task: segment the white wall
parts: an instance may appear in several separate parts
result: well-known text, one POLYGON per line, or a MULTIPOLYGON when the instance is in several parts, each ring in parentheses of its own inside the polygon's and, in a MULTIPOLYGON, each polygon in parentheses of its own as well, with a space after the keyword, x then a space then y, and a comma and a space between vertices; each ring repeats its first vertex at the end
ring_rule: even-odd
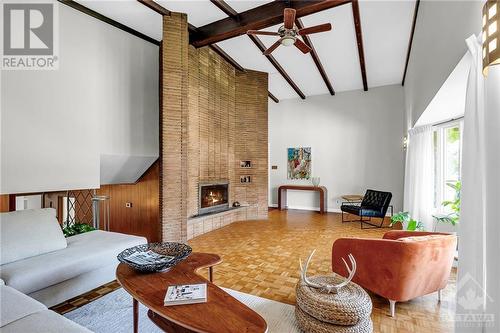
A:
POLYGON ((483 1, 445 1, 423 0, 420 4, 407 74, 405 82, 406 118, 405 122, 407 129, 412 127, 463 56, 468 51, 464 40, 473 34, 481 33, 481 17, 483 1))
MULTIPOLYGON (((307 181, 287 180, 286 159, 288 147, 312 146, 312 175, 321 177, 321 184, 328 188, 328 210, 338 212, 341 194, 363 194, 368 188, 389 191, 393 193, 392 203, 396 212, 402 209, 404 168, 404 153, 402 147, 404 103, 403 88, 398 85, 370 89, 366 92, 360 91, 342 92, 334 96, 326 95, 309 97, 305 100, 295 99, 269 103, 269 125, 270 165, 278 166, 277 170, 270 169, 270 205, 277 205, 277 186, 284 184, 311 184, 307 181)), ((290 208, 309 209, 319 207, 319 198, 312 193, 288 191, 288 204, 290 208)))
POLYGON ((59 3, 60 62, 58 71, 3 71, 1 79, 1 180, 0 193, 11 193, 45 191, 100 187, 100 154, 132 155, 158 155, 158 46, 143 40, 59 3))

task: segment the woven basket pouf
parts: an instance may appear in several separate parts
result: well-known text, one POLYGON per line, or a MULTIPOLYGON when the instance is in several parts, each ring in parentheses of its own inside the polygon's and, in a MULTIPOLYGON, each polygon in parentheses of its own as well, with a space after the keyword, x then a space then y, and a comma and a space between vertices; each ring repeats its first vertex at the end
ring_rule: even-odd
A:
POLYGON ((311 316, 302 310, 301 310, 299 306, 295 306, 295 314, 299 328, 303 331, 307 333, 373 333, 373 325, 372 321, 370 317, 365 318, 356 325, 348 326, 337 325, 321 321, 311 316))
MULTIPOLYGON (((306 313, 320 321, 338 325, 354 325, 370 317, 372 309, 372 303, 370 298, 366 291, 358 285, 352 282, 339 290, 338 293, 332 293, 309 287, 302 280, 297 284, 296 291, 296 304, 306 313)), ((337 276, 330 276, 317 276, 308 278, 311 282, 318 283, 338 284, 345 280, 337 276)))

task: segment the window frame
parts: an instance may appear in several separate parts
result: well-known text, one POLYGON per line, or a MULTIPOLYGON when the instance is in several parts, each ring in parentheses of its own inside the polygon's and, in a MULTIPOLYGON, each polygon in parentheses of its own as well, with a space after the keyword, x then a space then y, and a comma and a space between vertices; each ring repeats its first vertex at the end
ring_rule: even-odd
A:
POLYGON ((450 213, 446 208, 441 205, 444 200, 444 192, 448 182, 455 182, 461 180, 462 157, 463 129, 463 119, 458 120, 455 120, 434 126, 434 147, 435 165, 434 169, 435 173, 434 180, 435 178, 434 193, 434 208, 437 213, 450 213), (459 150, 458 154, 459 162, 459 170, 458 179, 445 179, 446 161, 445 157, 446 137, 446 130, 454 127, 458 127, 460 136, 459 141, 459 150))

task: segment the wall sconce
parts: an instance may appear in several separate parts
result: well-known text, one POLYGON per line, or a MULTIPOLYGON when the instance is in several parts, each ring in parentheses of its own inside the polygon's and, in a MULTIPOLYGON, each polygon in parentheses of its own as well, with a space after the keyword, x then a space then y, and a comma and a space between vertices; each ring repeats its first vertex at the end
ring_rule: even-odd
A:
POLYGON ((402 142, 403 150, 406 151, 408 146, 408 137, 406 136, 404 136, 402 142))
POLYGON ((489 66, 500 64, 500 36, 499 32, 500 24, 500 0, 488 0, 483 7, 482 16, 482 40, 483 44, 482 48, 483 70, 483 75, 487 77, 489 66))

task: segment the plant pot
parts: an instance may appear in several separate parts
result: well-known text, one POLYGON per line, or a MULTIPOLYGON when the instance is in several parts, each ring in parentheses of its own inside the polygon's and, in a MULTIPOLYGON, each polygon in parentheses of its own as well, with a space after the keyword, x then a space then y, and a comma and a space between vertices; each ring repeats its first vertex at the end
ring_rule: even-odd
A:
POLYGON ((393 225, 392 229, 393 227, 393 230, 403 230, 403 226, 401 222, 397 222, 393 225))

